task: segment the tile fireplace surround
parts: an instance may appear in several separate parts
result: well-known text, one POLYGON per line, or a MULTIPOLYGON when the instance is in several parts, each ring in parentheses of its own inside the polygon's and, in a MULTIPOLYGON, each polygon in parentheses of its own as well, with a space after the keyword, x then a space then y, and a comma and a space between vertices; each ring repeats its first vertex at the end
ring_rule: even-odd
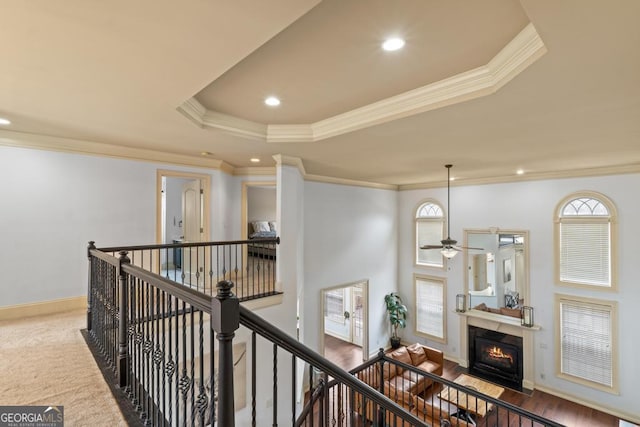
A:
POLYGON ((535 382, 534 363, 534 332, 540 330, 540 326, 526 327, 522 326, 520 319, 500 315, 476 310, 469 310, 465 312, 456 312, 460 317, 460 337, 461 356, 460 365, 466 368, 469 368, 468 337, 468 326, 474 326, 523 338, 523 373, 522 388, 533 390, 535 382))

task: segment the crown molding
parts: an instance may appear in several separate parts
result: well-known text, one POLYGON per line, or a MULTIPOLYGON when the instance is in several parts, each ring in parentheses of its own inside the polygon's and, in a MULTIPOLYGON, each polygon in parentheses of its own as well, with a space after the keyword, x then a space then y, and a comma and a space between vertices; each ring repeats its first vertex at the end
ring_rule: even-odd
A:
POLYGON ((233 170, 233 176, 272 176, 276 175, 276 167, 239 167, 234 169, 233 170))
POLYGON ((48 151, 63 152, 142 161, 220 170, 232 175, 234 167, 222 160, 137 148, 102 143, 37 134, 0 130, 0 145, 19 148, 39 149, 48 151))
MULTIPOLYGON (((589 168, 561 171, 556 171, 533 173, 527 173, 523 175, 516 175, 471 179, 457 179, 451 182, 451 187, 460 186, 482 185, 505 183, 513 183, 529 181, 537 181, 557 179, 564 179, 586 177, 629 174, 640 173, 640 164, 629 164, 625 165, 597 168, 589 168)), ((413 190, 446 187, 448 183, 442 182, 407 184, 397 186, 399 191, 408 191, 413 190)))
POLYGON ((314 134, 313 125, 304 124, 298 125, 283 125, 267 125, 267 133, 266 142, 270 143, 289 142, 312 142, 317 140, 314 134))
POLYGON ((548 50, 531 22, 525 28, 485 65, 398 95, 310 124, 262 124, 208 110, 193 97, 177 108, 198 125, 222 130, 238 136, 261 140, 272 143, 294 142, 298 143, 319 141, 350 132, 484 96, 495 92, 542 56, 548 50))
POLYGON ((264 140, 267 138, 267 125, 258 123, 232 116, 209 110, 208 109, 202 118, 203 126, 214 128, 233 134, 234 135, 251 139, 264 140))
POLYGON ((273 156, 273 158, 276 162, 277 165, 288 166, 292 166, 297 168, 302 176, 305 177, 306 175, 306 171, 303 163, 301 159, 296 157, 289 156, 278 154, 273 156))
POLYGON ((191 120, 195 124, 199 127, 204 127, 203 118, 206 114, 207 110, 198 100, 193 97, 188 99, 175 109, 191 120))
POLYGON ((304 176, 305 181, 309 181, 342 185, 362 187, 378 189, 390 190, 397 191, 399 186, 396 185, 378 183, 372 182, 338 178, 318 175, 308 174, 304 176))

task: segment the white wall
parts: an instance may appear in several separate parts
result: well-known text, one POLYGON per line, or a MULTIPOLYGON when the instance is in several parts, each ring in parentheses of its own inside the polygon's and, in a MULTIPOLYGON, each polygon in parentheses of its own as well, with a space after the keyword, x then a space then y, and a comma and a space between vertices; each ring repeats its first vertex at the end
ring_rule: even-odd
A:
MULTIPOLYGON (((0 235, 5 243, 0 246, 0 260, 3 276, 0 282, 0 307, 86 295, 87 277, 86 247, 89 240, 95 240, 98 247, 156 243, 156 169, 170 169, 212 175, 213 194, 226 191, 220 184, 222 172, 193 168, 181 168, 152 163, 0 146, 0 235)), ((239 217, 239 202, 229 210, 239 217)), ((212 205, 212 218, 217 209, 212 205)))
POLYGON ((380 347, 388 346, 389 328, 383 301, 385 294, 397 288, 397 201, 398 193, 394 191, 310 182, 304 182, 304 298, 301 302, 302 322, 304 329, 305 344, 317 351, 319 347, 323 316, 319 303, 322 289, 365 280, 369 280, 369 351, 374 352, 380 347))
POLYGON ((273 221, 276 219, 276 191, 275 187, 269 188, 253 186, 249 186, 247 189, 247 196, 248 210, 247 214, 249 222, 262 220, 273 221))
MULTIPOLYGON (((640 418, 637 406, 637 383, 640 378, 640 368, 637 362, 638 348, 635 316, 640 295, 638 258, 640 247, 637 242, 640 235, 640 200, 637 190, 640 186, 640 174, 526 182, 477 186, 455 187, 451 188, 451 237, 462 242, 464 228, 486 228, 494 226, 506 229, 524 229, 530 231, 530 272, 531 304, 535 310, 535 319, 543 328, 535 333, 535 379, 537 386, 583 399, 640 418), (616 205, 619 213, 619 292, 586 291, 554 284, 553 216, 557 203, 568 194, 583 190, 598 191, 610 197, 616 205), (618 301, 620 330, 618 356, 620 364, 620 396, 601 392, 555 377, 554 297, 556 293, 572 294, 618 301)), ((463 259, 459 256, 449 262, 447 271, 414 267, 413 242, 413 211, 422 198, 434 198, 446 206, 446 188, 399 192, 399 288, 402 295, 411 296, 413 291, 412 278, 414 272, 445 276, 448 284, 447 299, 448 343, 444 346, 412 335, 414 307, 410 305, 410 326, 404 333, 405 339, 441 348, 451 357, 459 358, 460 338, 458 315, 454 314, 455 295, 463 290, 463 259)))

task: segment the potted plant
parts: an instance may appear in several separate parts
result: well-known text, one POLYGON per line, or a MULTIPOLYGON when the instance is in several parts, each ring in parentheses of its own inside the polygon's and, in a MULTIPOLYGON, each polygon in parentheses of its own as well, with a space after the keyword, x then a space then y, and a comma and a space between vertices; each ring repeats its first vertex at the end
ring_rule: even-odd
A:
POLYGON ((385 295, 384 299, 386 306, 386 310, 389 316, 390 323, 392 328, 391 343, 391 347, 396 350, 400 345, 400 338, 398 334, 398 328, 406 328, 406 321, 407 309, 398 293, 393 292, 385 295))

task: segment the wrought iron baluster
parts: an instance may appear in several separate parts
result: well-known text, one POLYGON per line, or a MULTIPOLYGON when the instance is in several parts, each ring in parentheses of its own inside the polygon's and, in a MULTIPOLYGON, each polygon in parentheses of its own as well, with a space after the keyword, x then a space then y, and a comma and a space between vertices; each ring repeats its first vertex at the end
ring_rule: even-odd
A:
POLYGON ((291 385, 292 385, 291 391, 292 401, 291 399, 292 411, 292 425, 295 425, 296 411, 296 389, 295 391, 296 385, 296 356, 292 354, 292 381, 291 385))
POLYGON ((277 411, 278 401, 277 403, 278 390, 277 379, 278 375, 277 352, 277 344, 274 343, 273 346, 273 425, 276 426, 277 424, 277 411))
POLYGON ((182 374, 179 383, 179 388, 182 394, 183 416, 183 423, 187 424, 187 402, 190 383, 190 380, 188 376, 187 365, 187 317, 186 304, 183 300, 182 305, 182 374))
POLYGON ((199 326, 199 379, 200 377, 199 386, 199 394, 196 403, 196 407, 198 412, 201 425, 204 427, 205 423, 205 416, 208 404, 206 393, 205 384, 204 359, 204 336, 203 317, 203 313, 200 309, 199 312, 198 320, 199 326))
POLYGON ((194 310, 193 306, 190 306, 190 354, 191 352, 190 371, 191 385, 190 389, 191 399, 191 424, 195 425, 196 414, 195 395, 195 337, 194 326, 194 310))
POLYGON ((256 370, 257 362, 256 332, 254 330, 251 335, 252 355, 251 379, 252 391, 252 404, 251 402, 252 410, 252 426, 255 427, 256 425, 256 398, 257 368, 256 370))
MULTIPOLYGON (((173 390, 173 375, 175 371, 175 362, 173 361, 172 348, 173 348, 172 343, 173 318, 178 315, 173 310, 173 302, 174 298, 172 295, 168 295, 167 300, 167 314, 168 318, 167 333, 168 342, 166 352, 168 359, 164 366, 165 380, 168 391, 167 406, 168 404, 168 421, 170 425, 173 425, 173 402, 171 398, 173 390)), ((164 339, 163 344, 164 346, 164 339)))

